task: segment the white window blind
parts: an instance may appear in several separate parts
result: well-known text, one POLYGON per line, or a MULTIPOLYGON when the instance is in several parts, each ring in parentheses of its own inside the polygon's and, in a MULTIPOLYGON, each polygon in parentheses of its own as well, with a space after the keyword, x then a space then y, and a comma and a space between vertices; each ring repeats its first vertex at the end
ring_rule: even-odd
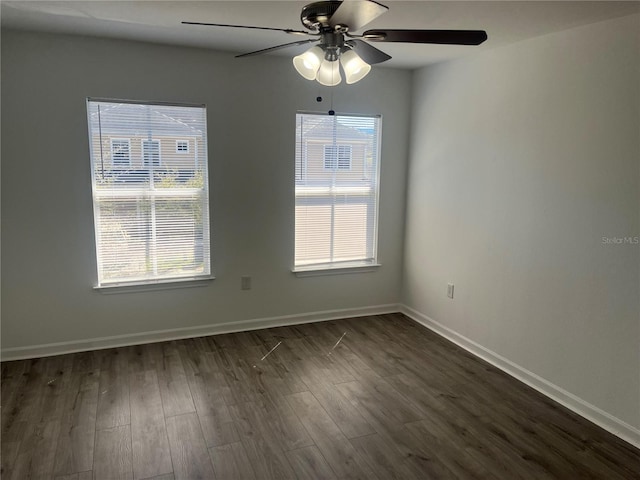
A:
POLYGON ((98 273, 98 287, 196 279, 210 276, 210 254, 206 119, 206 107, 110 101, 88 99, 88 118, 98 273), (194 137, 194 147, 188 153, 176 152, 176 138, 194 137), (123 169, 124 162, 107 161, 124 156, 122 138, 127 138, 129 160, 123 169))
POLYGON ((380 116, 370 116, 334 115, 298 113, 296 125, 295 175, 295 270, 306 270, 369 265, 376 264, 379 173, 380 116))

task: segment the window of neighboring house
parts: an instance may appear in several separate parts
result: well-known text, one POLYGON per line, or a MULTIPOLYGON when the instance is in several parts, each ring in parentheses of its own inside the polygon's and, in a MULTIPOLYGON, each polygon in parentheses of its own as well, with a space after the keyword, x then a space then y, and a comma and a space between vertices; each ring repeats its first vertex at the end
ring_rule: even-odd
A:
POLYGON ((160 167, 160 141, 147 139, 148 140, 142 140, 142 149, 143 165, 146 167, 152 166, 155 167, 160 167))
POLYGON ((380 116, 337 115, 298 113, 296 122, 295 167, 295 248, 294 271, 298 272, 369 266, 377 265, 377 236, 380 145, 380 116))
POLYGON ((324 170, 351 170, 352 152, 352 145, 324 145, 324 170))
POLYGON ((117 139, 113 138, 115 139, 111 139, 111 153, 112 165, 115 167, 129 167, 131 162, 130 149, 130 139, 117 139))
POLYGON ((177 140, 176 143, 176 153, 189 153, 189 142, 185 140, 177 140))
POLYGON ((87 99, 98 279, 98 287, 150 284, 211 278, 207 157, 206 108, 201 106, 138 103, 127 101, 87 99), (179 158, 181 169, 175 168, 172 158, 167 158, 163 169, 147 168, 160 165, 160 139, 164 137, 168 139, 187 135, 196 138, 196 151, 192 158, 179 158), (127 171, 102 156, 108 153, 109 142, 118 136, 126 136, 142 148, 142 161, 133 159, 127 171))

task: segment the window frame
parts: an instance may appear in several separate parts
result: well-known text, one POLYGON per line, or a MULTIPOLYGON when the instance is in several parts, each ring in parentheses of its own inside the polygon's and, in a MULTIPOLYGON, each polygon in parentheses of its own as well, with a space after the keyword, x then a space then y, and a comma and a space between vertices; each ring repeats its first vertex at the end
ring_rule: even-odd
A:
MULTIPOLYGON (((375 171, 376 182, 374 199, 375 203, 375 222, 371 240, 372 258, 368 260, 340 261, 302 265, 296 265, 295 248, 295 242, 296 228, 294 219, 293 239, 294 247, 291 272, 298 277, 306 277, 371 272, 376 271, 383 265, 379 262, 378 253, 380 206, 380 179, 382 156, 382 124, 383 118, 381 114, 341 113, 335 112, 335 117, 353 117, 377 119, 377 133, 374 147, 378 153, 375 171)), ((296 183, 301 180, 308 172, 308 159, 307 142, 302 142, 300 146, 300 173, 294 167, 294 191, 297 187, 296 183)), ((326 112, 310 111, 297 111, 296 115, 307 115, 330 116, 326 112)), ((353 160, 353 149, 352 144, 340 143, 336 146, 345 145, 350 145, 350 171, 352 171, 353 160)), ((295 142, 297 151, 299 139, 296 134, 295 142)), ((340 172, 336 168, 334 172, 340 172)), ((332 171, 327 169, 323 171, 332 171)), ((294 193, 294 202, 296 197, 294 193)))
MULTIPOLYGON (((95 229, 95 249, 98 276, 93 288, 103 293, 128 293, 143 292, 153 290, 207 286, 210 280, 214 280, 211 241, 212 236, 211 227, 210 184, 209 180, 208 143, 207 108, 206 104, 196 104, 177 102, 163 102, 128 100, 96 97, 87 97, 86 102, 88 127, 89 151, 93 197, 93 218, 95 229), (95 132, 91 126, 91 111, 89 107, 91 102, 129 104, 148 106, 159 106, 199 108, 203 110, 204 122, 202 134, 205 143, 204 168, 204 173, 202 190, 207 212, 204 222, 201 242, 209 246, 204 250, 204 273, 191 275, 167 276, 130 280, 104 281, 101 271, 104 267, 101 261, 101 255, 98 242, 99 238, 98 228, 99 224, 96 184, 96 163, 94 159, 94 136, 95 132)), ((158 143, 158 161, 161 162, 161 139, 151 138, 150 140, 158 143)), ((144 165, 144 151, 143 142, 149 139, 143 139, 140 145, 142 157, 143 169, 148 167, 144 165)), ((202 159, 195 161, 194 171, 199 170, 202 159)), ((129 137, 129 144, 130 162, 133 161, 131 142, 129 137)), ((140 189, 132 188, 131 193, 140 189)), ((194 136, 196 147, 198 138, 194 136)), ((187 188, 185 194, 193 188, 187 188)), ((152 192, 151 197, 158 196, 152 192)), ((162 200, 162 194, 158 198, 162 200)))

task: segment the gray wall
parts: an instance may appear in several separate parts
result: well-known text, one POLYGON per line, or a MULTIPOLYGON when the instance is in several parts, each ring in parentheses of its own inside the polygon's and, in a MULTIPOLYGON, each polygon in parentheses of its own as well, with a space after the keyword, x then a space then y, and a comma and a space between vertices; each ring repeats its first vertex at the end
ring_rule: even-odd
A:
POLYGON ((541 37, 455 62, 440 64, 417 71, 414 75, 412 133, 409 169, 403 303, 446 327, 530 371, 633 426, 640 427, 640 246, 636 244, 603 244, 603 237, 636 237, 640 235, 640 19, 636 15, 541 37), (455 299, 447 299, 447 282, 455 283, 455 299))
POLYGON ((19 347, 303 313, 398 303, 401 278, 405 181, 409 130, 410 72, 378 68, 356 86, 344 86, 330 90, 298 76, 288 58, 267 56, 236 60, 231 53, 90 38, 2 31, 2 347, 19 347), (204 103, 208 106, 213 268, 217 279, 205 287, 110 295, 92 290, 96 280, 95 251, 85 101, 86 96, 177 102, 204 103), (326 111, 331 90, 335 111, 383 115, 379 255, 382 266, 377 272, 304 278, 292 275, 294 232, 294 159, 295 115, 297 110, 326 111), (240 275, 253 276, 253 290, 240 291, 240 275), (327 97, 322 105, 316 102, 317 94, 327 97))

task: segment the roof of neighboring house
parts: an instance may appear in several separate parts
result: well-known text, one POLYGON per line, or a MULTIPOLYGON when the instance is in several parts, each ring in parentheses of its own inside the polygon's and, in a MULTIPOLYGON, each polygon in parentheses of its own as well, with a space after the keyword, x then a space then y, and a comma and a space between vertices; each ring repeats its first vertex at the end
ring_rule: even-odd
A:
POLYGON ((201 135, 204 125, 204 118, 194 118, 192 107, 157 105, 146 105, 130 103, 102 102, 91 102, 90 107, 89 121, 94 132, 100 132, 104 136, 112 136, 139 137, 160 135, 185 136, 201 135))

